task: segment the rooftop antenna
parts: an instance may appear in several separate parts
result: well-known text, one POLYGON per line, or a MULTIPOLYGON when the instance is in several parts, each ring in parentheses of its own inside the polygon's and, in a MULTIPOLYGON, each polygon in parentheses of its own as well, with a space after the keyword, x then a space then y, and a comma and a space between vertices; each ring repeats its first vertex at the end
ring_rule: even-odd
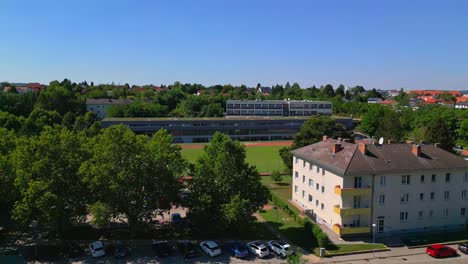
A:
POLYGON ((378 142, 380 146, 381 145, 384 143, 384 139, 385 138, 381 137, 378 142))

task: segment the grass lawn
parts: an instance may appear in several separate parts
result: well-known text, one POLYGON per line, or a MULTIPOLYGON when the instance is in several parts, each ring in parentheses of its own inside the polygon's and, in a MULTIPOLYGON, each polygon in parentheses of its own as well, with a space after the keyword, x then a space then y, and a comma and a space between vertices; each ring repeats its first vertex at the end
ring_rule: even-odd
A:
POLYGON ((439 243, 451 242, 452 241, 468 240, 468 232, 444 232, 442 231, 438 233, 428 233, 411 236, 405 237, 407 238, 402 239, 403 243, 408 246, 414 246, 430 244, 439 243))
MULTIPOLYGON (((283 146, 252 146, 250 147, 246 147, 246 161, 252 165, 256 166, 259 172, 271 172, 275 170, 285 171, 285 167, 278 153, 279 149, 283 146)), ((188 148, 186 149, 182 149, 182 156, 190 162, 196 162, 197 158, 201 156, 203 152, 202 148, 197 149, 193 148, 188 148)))
MULTIPOLYGON (((386 248, 386 246, 382 244, 377 243, 375 244, 368 243, 365 243, 361 244, 339 244, 335 245, 335 249, 327 250, 327 255, 332 256, 335 254, 346 253, 351 252, 368 250, 377 249, 382 249, 386 248)), ((318 248, 316 252, 318 255, 318 248)))
POLYGON ((261 212, 260 211, 260 215, 270 224, 280 231, 280 233, 289 239, 293 244, 298 246, 307 251, 312 252, 317 246, 317 242, 313 236, 313 234, 305 234, 303 226, 299 225, 293 218, 288 215, 282 210, 278 208, 278 210, 272 209, 261 212))

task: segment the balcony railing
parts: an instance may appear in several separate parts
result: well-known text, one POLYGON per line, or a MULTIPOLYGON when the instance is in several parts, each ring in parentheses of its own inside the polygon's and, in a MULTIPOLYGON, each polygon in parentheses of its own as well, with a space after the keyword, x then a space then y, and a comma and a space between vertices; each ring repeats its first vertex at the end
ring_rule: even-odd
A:
POLYGON ((340 206, 336 205, 335 205, 333 209, 335 210, 333 211, 341 216, 360 215, 370 215, 370 213, 371 211, 369 207, 354 208, 350 207, 348 208, 341 208, 340 206))
POLYGON ((347 227, 342 227, 341 225, 337 224, 336 223, 333 227, 333 231, 341 236, 346 235, 351 235, 366 234, 370 233, 370 228, 369 226, 365 226, 347 227))
POLYGON ((334 189, 334 193, 338 195, 370 195, 371 191, 371 190, 370 186, 364 186, 360 188, 341 188, 341 186, 337 185, 336 185, 334 189))

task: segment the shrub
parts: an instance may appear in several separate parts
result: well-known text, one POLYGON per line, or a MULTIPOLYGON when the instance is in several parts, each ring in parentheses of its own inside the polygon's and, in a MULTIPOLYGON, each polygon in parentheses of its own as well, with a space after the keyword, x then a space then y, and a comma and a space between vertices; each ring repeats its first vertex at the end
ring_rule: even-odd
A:
POLYGON ((282 176, 279 171, 275 170, 275 172, 274 170, 270 176, 273 181, 278 184, 279 183, 282 181, 282 176))
POLYGON ((317 241, 320 247, 325 248, 329 248, 331 244, 331 242, 326 234, 322 232, 316 236, 317 241))
POLYGON ((323 232, 319 225, 314 225, 312 229, 312 231, 315 237, 317 238, 319 235, 320 234, 324 233, 323 232))
POLYGON ((313 224, 306 218, 304 222, 304 231, 306 234, 311 233, 312 233, 313 224))

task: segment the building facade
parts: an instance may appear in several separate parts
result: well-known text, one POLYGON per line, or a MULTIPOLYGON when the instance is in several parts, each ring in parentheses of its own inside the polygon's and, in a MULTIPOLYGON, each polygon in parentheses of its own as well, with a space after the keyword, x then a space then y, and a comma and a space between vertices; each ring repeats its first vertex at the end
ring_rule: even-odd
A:
POLYGON ((103 119, 107 116, 107 111, 110 107, 118 105, 124 105, 129 104, 134 100, 126 99, 87 99, 86 102, 86 111, 90 111, 94 113, 98 119, 103 119))
POLYGON ((372 234, 373 227, 377 235, 389 235, 398 233, 439 230, 463 229, 468 221, 468 193, 468 161, 432 145, 390 144, 379 145, 371 144, 357 144, 331 139, 324 139, 324 141, 292 151, 293 155, 293 182, 292 199, 317 221, 324 224, 341 236, 372 234))
POLYGON ((226 105, 226 116, 273 116, 284 117, 301 116, 324 115, 332 115, 332 103, 325 101, 313 101, 303 100, 299 101, 293 100, 227 100, 226 105))

